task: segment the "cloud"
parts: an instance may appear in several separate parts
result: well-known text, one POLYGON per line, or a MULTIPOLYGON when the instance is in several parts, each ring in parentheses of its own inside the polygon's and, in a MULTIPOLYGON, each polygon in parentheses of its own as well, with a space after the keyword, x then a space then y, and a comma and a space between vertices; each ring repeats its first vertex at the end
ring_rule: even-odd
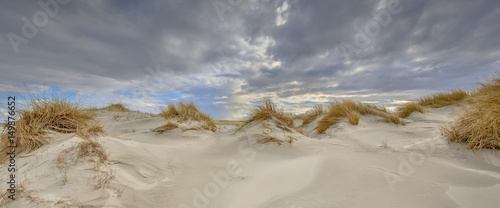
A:
POLYGON ((500 26, 496 23, 500 16, 500 3, 486 0, 474 1, 463 0, 429 1, 366 0, 358 1, 251 0, 236 4, 227 4, 231 9, 224 12, 222 22, 211 1, 186 0, 154 1, 72 1, 59 7, 57 15, 48 18, 48 23, 38 29, 38 33, 26 43, 19 46, 19 52, 15 53, 7 36, 11 32, 22 36, 23 16, 32 21, 34 13, 42 10, 37 2, 9 1, 0 9, 0 31, 3 37, 0 41, 0 94, 15 94, 22 88, 37 89, 55 86, 64 91, 74 92, 85 104, 98 106, 115 102, 123 102, 132 108, 156 111, 170 100, 193 100, 204 110, 219 118, 243 118, 251 112, 251 102, 267 96, 272 97, 279 103, 294 103, 283 107, 292 112, 303 112, 313 106, 310 102, 326 103, 337 99, 350 98, 391 106, 399 102, 437 91, 455 88, 469 88, 498 70, 500 53, 500 26), (362 36, 367 36, 367 31, 373 33, 363 48, 356 44, 362 36), (343 48, 347 44, 356 48, 346 59, 343 48), (181 94, 181 98, 168 98, 167 94, 181 94))

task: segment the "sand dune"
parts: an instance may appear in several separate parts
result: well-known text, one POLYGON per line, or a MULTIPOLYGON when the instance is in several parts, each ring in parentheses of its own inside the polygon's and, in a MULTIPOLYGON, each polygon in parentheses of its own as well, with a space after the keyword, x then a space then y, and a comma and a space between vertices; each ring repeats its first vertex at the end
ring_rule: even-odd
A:
MULTIPOLYGON (((406 126, 385 123, 375 116, 363 116, 358 126, 352 126, 345 121, 337 124, 322 134, 317 134, 311 126, 305 126, 303 135, 294 130, 286 131, 275 126, 271 120, 236 131, 237 127, 230 124, 219 126, 219 131, 173 129, 163 134, 152 131, 166 120, 135 112, 98 112, 98 119, 104 126, 106 134, 97 138, 109 152, 109 159, 100 166, 91 160, 77 161, 70 151, 64 158, 72 164, 66 171, 58 167, 57 160, 64 150, 82 141, 73 135, 53 133, 51 143, 18 159, 19 171, 18 176, 22 186, 22 197, 5 207, 215 207, 325 207, 496 207, 500 202, 500 157, 498 152, 482 151, 473 152, 458 144, 449 144, 439 130, 440 126, 452 120, 458 111, 458 107, 443 107, 424 114, 415 113, 406 120, 406 126), (265 135, 284 140, 291 138, 291 142, 283 142, 280 146, 277 142, 258 143, 265 135)), ((0 175, 7 175, 6 168, 0 168, 0 175)), ((5 190, 5 177, 1 177, 2 190, 5 190)))

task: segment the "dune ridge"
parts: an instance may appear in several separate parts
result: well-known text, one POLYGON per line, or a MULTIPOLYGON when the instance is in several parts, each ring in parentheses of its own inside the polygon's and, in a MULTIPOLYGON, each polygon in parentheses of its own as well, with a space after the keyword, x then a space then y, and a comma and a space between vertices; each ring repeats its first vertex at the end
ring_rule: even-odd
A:
MULTIPOLYGON (((500 203, 496 195, 500 190, 500 153, 482 149, 495 149, 495 135, 483 135, 477 125, 494 124, 495 116, 486 116, 489 110, 498 110, 498 79, 484 84, 458 104, 424 108, 424 113, 415 113, 399 118, 385 109, 371 105, 346 101, 332 103, 328 109, 317 106, 305 115, 297 116, 286 114, 268 98, 258 103, 249 119, 241 122, 213 120, 210 116, 199 111, 193 103, 171 104, 159 115, 131 111, 122 105, 114 104, 104 108, 84 109, 60 99, 39 104, 35 107, 46 114, 24 111, 25 120, 51 117, 50 113, 59 112, 58 120, 43 123, 45 128, 29 138, 44 138, 43 142, 31 148, 24 148, 17 160, 19 167, 17 201, 7 199, 5 178, 0 178, 2 191, 0 205, 4 207, 239 207, 418 207, 493 206, 500 203), (493 138, 492 143, 474 143, 485 138, 493 138), (63 125, 81 117, 81 123, 71 122, 77 126, 63 125), (62 110, 64 105, 69 110, 51 111, 55 107, 62 110), (470 135, 481 135, 474 140, 470 135), (485 111, 473 111, 480 107, 485 111), (469 130, 480 132, 468 134, 469 130)), ((0 175, 7 175, 7 169, 1 168, 0 175)))

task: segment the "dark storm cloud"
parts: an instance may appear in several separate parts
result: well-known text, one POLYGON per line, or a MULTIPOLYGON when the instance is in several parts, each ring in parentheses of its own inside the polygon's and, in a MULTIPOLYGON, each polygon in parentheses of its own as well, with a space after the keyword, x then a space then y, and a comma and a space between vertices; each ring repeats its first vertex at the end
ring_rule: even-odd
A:
MULTIPOLYGON (((164 70, 181 74, 192 73, 203 70, 202 65, 211 62, 216 62, 224 57, 237 53, 235 49, 227 48, 223 43, 232 39, 218 34, 224 34, 216 28, 219 24, 210 24, 216 20, 208 17, 212 16, 211 4, 204 1, 154 1, 146 3, 131 1, 80 1, 74 0, 65 5, 61 5, 57 16, 51 18, 46 26, 40 29, 36 36, 26 44, 21 44, 19 53, 15 54, 6 40, 2 46, 2 64, 15 62, 17 67, 34 69, 38 66, 65 71, 83 71, 87 73, 124 80, 142 78, 146 65, 160 64, 164 70)), ((2 32, 5 36, 9 32, 20 34, 23 23, 21 17, 31 18, 35 12, 41 10, 36 3, 23 1, 15 3, 9 2, 9 7, 3 9, 8 10, 8 21, 2 21, 2 32)))
MULTIPOLYGON (((442 89, 458 87, 468 87, 478 80, 471 79, 468 83, 458 83, 453 81, 466 76, 482 74, 483 76, 496 70, 495 64, 498 60, 500 26, 494 22, 500 20, 500 2, 489 1, 400 1, 401 13, 391 14, 391 20, 387 26, 382 26, 377 36, 370 38, 372 44, 365 49, 360 49, 358 53, 352 55, 352 63, 343 65, 338 63, 329 65, 324 63, 330 61, 342 62, 346 60, 338 47, 343 42, 354 45, 354 38, 357 33, 352 26, 357 26, 363 30, 368 22, 374 18, 372 13, 380 2, 376 1, 326 1, 322 2, 310 1, 290 1, 291 7, 290 16, 286 24, 273 30, 272 34, 277 44, 269 49, 269 53, 283 62, 283 67, 289 72, 282 74, 282 80, 303 80, 311 84, 320 77, 326 76, 341 79, 338 88, 347 90, 374 89, 381 91, 399 90, 425 88, 430 89, 442 89), (341 75, 345 72, 361 66, 367 66, 367 72, 350 75, 341 75), (333 54, 330 59, 315 63, 312 58, 325 53, 333 54), (302 65, 313 65, 310 70, 302 65), (415 59, 423 59, 416 63, 415 59), (413 47, 415 52, 409 52, 413 47)), ((254 78, 249 85, 261 83, 254 78)), ((269 79, 268 75, 262 74, 261 80, 269 79)), ((388 8, 383 3, 381 8, 388 8)), ((267 85, 263 84, 255 88, 267 85)))

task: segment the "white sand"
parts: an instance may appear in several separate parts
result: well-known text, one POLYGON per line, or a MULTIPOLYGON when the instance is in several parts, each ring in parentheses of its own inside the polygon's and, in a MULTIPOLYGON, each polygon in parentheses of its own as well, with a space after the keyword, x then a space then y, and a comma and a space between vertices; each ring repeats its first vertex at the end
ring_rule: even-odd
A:
MULTIPOLYGON (((378 116, 362 116, 359 126, 352 126, 346 122, 335 125, 324 134, 316 134, 311 125, 305 128, 305 136, 293 131, 287 132, 276 127, 273 121, 267 121, 262 124, 246 127, 241 132, 235 132, 237 126, 225 125, 220 127, 220 132, 200 130, 182 131, 178 129, 161 134, 151 131, 165 122, 163 118, 153 117, 138 113, 123 113, 103 112, 99 114, 99 120, 106 128, 106 135, 99 138, 110 153, 109 160, 96 171, 94 162, 90 159, 76 162, 66 172, 56 166, 56 160, 61 151, 74 145, 82 140, 72 135, 53 134, 53 142, 17 160, 19 181, 24 184, 23 190, 27 196, 7 205, 7 207, 75 207, 85 205, 92 207, 228 207, 232 208, 271 207, 498 207, 500 203, 500 156, 499 152, 483 151, 473 152, 465 149, 463 145, 449 144, 440 133, 439 127, 452 119, 459 110, 457 107, 446 107, 423 114, 415 114, 408 118, 406 127, 382 122, 378 116), (292 144, 285 142, 280 147, 277 143, 255 144, 258 140, 264 138, 263 134, 285 140, 291 137, 295 138, 292 144), (104 176, 113 176, 108 186, 98 189, 93 188, 104 176)), ((7 167, 0 168, 0 188, 6 191, 7 167)), ((71 154, 65 158, 69 161, 73 160, 71 154)))

